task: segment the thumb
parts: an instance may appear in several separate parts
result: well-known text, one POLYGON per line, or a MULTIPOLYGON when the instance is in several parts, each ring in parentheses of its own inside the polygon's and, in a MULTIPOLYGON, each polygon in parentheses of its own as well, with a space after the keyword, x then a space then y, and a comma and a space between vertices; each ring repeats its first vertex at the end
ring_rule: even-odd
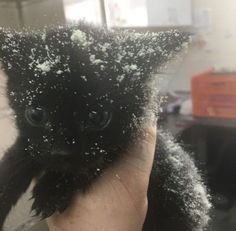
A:
POLYGON ((156 122, 155 122, 154 123, 152 119, 147 120, 142 126, 142 127, 141 131, 139 135, 131 144, 127 150, 124 156, 124 161, 128 161, 128 162, 132 163, 132 165, 137 167, 141 171, 146 172, 150 174, 153 162, 155 152, 156 144, 156 137, 157 131, 156 122))
POLYGON ((154 157, 156 144, 156 132, 157 134, 156 122, 154 123, 152 119, 147 120, 142 126, 142 130, 139 135, 137 139, 132 142, 128 149, 127 149, 118 163, 110 169, 122 182, 132 187, 132 184, 136 190, 139 185, 143 189, 147 189, 148 185, 154 157))

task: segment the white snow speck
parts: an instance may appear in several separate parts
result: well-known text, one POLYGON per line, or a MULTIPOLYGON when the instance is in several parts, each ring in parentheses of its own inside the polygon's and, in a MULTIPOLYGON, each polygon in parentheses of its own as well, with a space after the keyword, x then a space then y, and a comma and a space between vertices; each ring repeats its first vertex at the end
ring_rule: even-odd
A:
POLYGON ((100 59, 96 59, 95 55, 91 55, 90 58, 91 63, 95 65, 102 63, 104 62, 100 59))
POLYGON ((87 82, 87 80, 86 76, 81 76, 82 79, 86 82, 87 82))
POLYGON ((41 38, 42 38, 43 41, 47 40, 46 39, 46 33, 43 33, 41 38))
POLYGON ((118 83, 119 82, 122 82, 125 76, 126 75, 119 75, 117 78, 118 83))
POLYGON ((64 72, 62 70, 58 70, 56 73, 60 75, 61 74, 64 72))
POLYGON ((71 40, 74 42, 82 45, 85 46, 87 45, 87 39, 86 35, 83 31, 79 30, 75 30, 72 34, 71 36, 71 40))
POLYGON ((138 69, 137 65, 136 64, 132 64, 130 65, 125 65, 123 68, 123 70, 127 73, 131 73, 129 72, 134 71, 138 69))
POLYGON ((105 70, 105 66, 103 65, 100 66, 101 71, 105 70))
POLYGON ((121 180, 121 177, 117 174, 115 176, 117 179, 121 180))
POLYGON ((49 72, 51 70, 51 66, 49 61, 45 61, 44 63, 39 64, 36 66, 40 71, 45 72, 49 72))
POLYGON ((109 43, 105 43, 102 45, 100 45, 101 50, 105 53, 107 50, 111 45, 109 43))
POLYGON ((131 70, 137 70, 137 68, 138 68, 136 64, 132 64, 130 67, 131 70))

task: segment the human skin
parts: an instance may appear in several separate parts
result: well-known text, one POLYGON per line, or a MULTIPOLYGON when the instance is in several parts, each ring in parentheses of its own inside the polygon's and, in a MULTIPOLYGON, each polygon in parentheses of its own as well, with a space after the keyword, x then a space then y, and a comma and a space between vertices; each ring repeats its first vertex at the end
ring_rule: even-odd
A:
POLYGON ((143 130, 142 134, 135 143, 131 144, 124 156, 121 160, 106 171, 90 188, 85 194, 79 194, 75 196, 70 206, 61 214, 57 213, 48 219, 48 223, 50 231, 136 231, 141 231, 146 215, 148 206, 147 197, 147 192, 154 156, 156 141, 156 123, 151 120, 143 124, 143 130))

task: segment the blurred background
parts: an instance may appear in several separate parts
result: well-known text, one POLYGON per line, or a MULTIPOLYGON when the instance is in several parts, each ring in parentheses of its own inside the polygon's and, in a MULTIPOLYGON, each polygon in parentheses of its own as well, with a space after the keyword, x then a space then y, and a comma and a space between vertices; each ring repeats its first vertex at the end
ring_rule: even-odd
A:
MULTIPOLYGON (((236 19, 236 4, 235 0, 218 1, 214 0, 39 0, 0 0, 0 26, 13 28, 19 30, 25 27, 36 29, 42 28, 46 25, 54 25, 75 22, 82 19, 96 24, 114 28, 131 28, 137 31, 159 31, 174 28, 190 32, 193 36, 192 42, 188 51, 180 62, 171 64, 160 76, 161 94, 169 96, 163 104, 163 111, 160 117, 160 125, 167 129, 180 141, 184 148, 190 151, 196 163, 200 169, 213 196, 214 208, 212 212, 213 219, 209 230, 220 231, 236 231, 236 31, 235 27, 236 19)), ((13 210, 8 219, 6 226, 7 231, 19 230, 46 231, 48 227, 42 222, 38 223, 36 219, 31 218, 29 210, 31 202, 29 200, 30 194, 30 190, 13 210)), ((2 90, 0 97, 0 147, 1 153, 14 142, 17 132, 14 128, 7 101, 4 95, 5 79, 4 74, 0 72, 0 86, 2 90)))

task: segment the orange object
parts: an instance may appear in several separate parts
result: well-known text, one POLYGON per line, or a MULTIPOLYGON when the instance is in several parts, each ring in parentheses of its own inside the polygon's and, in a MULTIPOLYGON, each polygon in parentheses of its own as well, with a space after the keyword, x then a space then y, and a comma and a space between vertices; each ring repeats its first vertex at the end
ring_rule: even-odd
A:
POLYGON ((196 75, 192 77, 192 92, 193 112, 193 116, 200 117, 208 117, 221 118, 236 119, 236 72, 234 73, 214 72, 214 68, 204 72, 196 75))

